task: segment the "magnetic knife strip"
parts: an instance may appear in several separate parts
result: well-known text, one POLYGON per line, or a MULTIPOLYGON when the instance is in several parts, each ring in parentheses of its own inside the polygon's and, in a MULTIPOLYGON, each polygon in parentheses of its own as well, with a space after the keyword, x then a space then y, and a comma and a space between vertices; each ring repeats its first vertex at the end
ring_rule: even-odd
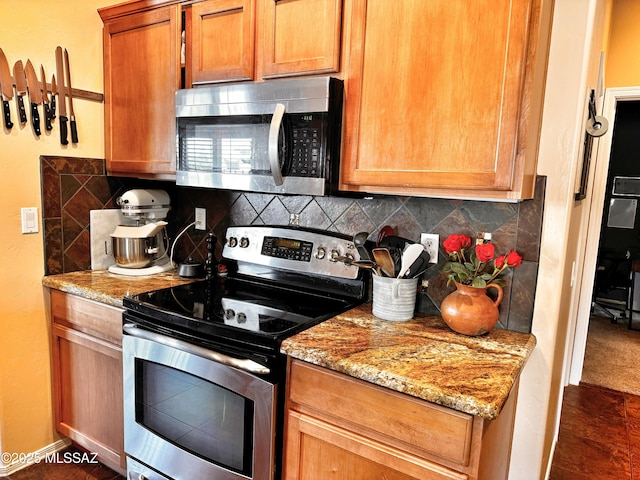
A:
POLYGON ((11 75, 8 60, 0 47, 0 93, 5 130, 11 130, 14 125, 11 114, 9 102, 15 95, 18 118, 21 124, 27 123, 27 108, 25 108, 25 99, 28 95, 29 110, 34 134, 39 137, 42 132, 40 109, 41 105, 44 119, 44 127, 46 131, 51 131, 56 120, 59 125, 60 137, 60 142, 63 146, 68 144, 68 130, 70 130, 72 143, 78 143, 77 124, 73 104, 74 99, 82 99, 103 102, 104 96, 98 93, 72 88, 70 68, 68 51, 59 46, 55 49, 56 71, 48 81, 43 65, 40 65, 38 73, 29 58, 24 65, 22 60, 15 61, 11 75))

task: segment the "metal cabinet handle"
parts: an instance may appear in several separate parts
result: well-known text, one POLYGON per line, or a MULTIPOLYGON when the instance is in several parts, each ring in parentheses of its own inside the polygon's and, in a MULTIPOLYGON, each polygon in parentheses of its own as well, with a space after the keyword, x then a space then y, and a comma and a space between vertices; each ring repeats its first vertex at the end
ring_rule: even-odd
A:
POLYGON ((278 139, 284 113, 285 113, 285 105, 278 103, 275 107, 269 130, 269 135, 268 152, 272 176, 276 185, 279 186, 283 184, 283 179, 278 154, 278 139))
POLYGON ((194 345, 184 341, 138 328, 135 324, 126 323, 123 327, 124 332, 132 336, 161 344, 173 348, 225 365, 237 368, 244 371, 257 374, 270 374, 270 369, 250 359, 240 359, 205 348, 194 345))

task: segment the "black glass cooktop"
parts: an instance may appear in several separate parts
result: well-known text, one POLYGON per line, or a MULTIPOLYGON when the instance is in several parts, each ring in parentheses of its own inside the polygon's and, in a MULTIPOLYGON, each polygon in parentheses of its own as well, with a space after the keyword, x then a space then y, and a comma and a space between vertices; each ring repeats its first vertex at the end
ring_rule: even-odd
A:
POLYGON ((282 340, 313 325, 356 306, 360 301, 324 293, 297 291, 288 287, 281 288, 274 284, 266 285, 259 282, 229 278, 224 280, 202 281, 140 294, 124 298, 124 305, 132 314, 143 318, 143 323, 165 333, 181 333, 193 338, 209 339, 219 342, 224 340, 265 347, 277 348, 282 340))

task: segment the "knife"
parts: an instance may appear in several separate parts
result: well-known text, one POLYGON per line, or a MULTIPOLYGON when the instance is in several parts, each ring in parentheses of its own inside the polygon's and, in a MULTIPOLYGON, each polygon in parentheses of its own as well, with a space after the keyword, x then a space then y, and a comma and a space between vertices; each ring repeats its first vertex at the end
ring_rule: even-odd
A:
POLYGON ((55 51, 56 63, 56 69, 57 79, 62 83, 57 89, 60 112, 59 118, 60 136, 60 142, 63 146, 68 144, 67 135, 67 127, 66 106, 66 101, 64 68, 63 61, 62 50, 60 46, 58 46, 55 51))
POLYGON ((46 76, 43 65, 42 64, 40 68, 41 76, 41 80, 42 96, 43 108, 45 120, 45 127, 47 131, 52 131, 51 116, 51 112, 49 106, 46 76))
POLYGON ((9 66, 5 54, 0 47, 0 78, 2 97, 3 114, 5 127, 10 130, 13 126, 13 122, 11 120, 10 108, 8 99, 13 99, 13 83, 9 68, 9 66))
POLYGON ((51 97, 50 108, 51 118, 54 119, 56 118, 56 93, 58 92, 56 83, 56 79, 55 74, 52 75, 51 84, 51 90, 52 88, 51 97))
POLYGON ((76 123, 73 106, 72 87, 71 83, 70 70, 69 58, 67 48, 64 51, 64 58, 65 62, 67 90, 69 99, 69 110, 70 124, 72 143, 78 143, 78 139, 76 123))
POLYGON ((15 80, 16 88, 16 97, 18 110, 21 124, 27 123, 27 117, 24 102, 23 96, 27 94, 27 86, 25 74, 23 64, 21 60, 19 60, 14 64, 13 71, 15 80))
POLYGON ((31 118, 34 131, 37 136, 41 135, 40 124, 40 118, 38 109, 38 105, 42 103, 42 94, 40 85, 37 79, 36 73, 30 60, 27 60, 26 67, 26 72, 29 96, 31 108, 31 118))

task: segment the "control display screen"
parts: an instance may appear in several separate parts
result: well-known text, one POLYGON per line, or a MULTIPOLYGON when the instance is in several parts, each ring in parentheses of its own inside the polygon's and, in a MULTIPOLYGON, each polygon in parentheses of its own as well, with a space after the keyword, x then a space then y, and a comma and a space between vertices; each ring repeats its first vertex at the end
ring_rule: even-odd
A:
POLYGON ((261 251, 262 255, 290 260, 310 262, 313 247, 313 243, 290 238, 278 237, 265 237, 263 242, 261 251))
POLYGON ((302 243, 301 241, 289 239, 281 238, 276 238, 274 244, 275 248, 285 248, 297 250, 300 250, 302 243))

